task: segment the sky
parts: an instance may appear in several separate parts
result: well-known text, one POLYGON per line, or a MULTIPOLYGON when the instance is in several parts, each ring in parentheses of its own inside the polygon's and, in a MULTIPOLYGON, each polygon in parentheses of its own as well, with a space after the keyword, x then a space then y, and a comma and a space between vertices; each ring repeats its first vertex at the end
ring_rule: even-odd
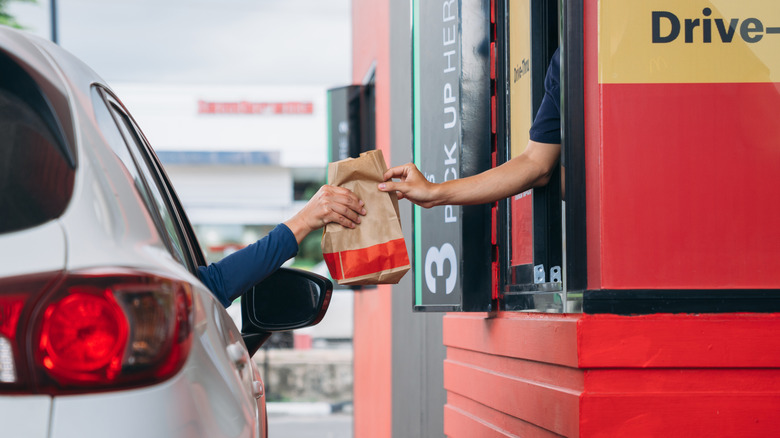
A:
MULTIPOLYGON (((257 85, 319 85, 328 87, 349 84, 351 77, 351 33, 350 0, 57 0, 59 44, 84 61, 110 83, 117 82, 228 85, 244 84, 257 85)), ((50 0, 38 0, 37 5, 10 1, 9 12, 30 31, 51 39, 50 0)))

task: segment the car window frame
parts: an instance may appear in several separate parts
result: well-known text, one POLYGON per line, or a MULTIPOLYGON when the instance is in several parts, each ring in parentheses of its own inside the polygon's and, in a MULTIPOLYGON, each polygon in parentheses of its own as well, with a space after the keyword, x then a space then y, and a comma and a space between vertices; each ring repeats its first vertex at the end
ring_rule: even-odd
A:
MULTIPOLYGON (((147 184, 156 183, 165 206, 170 214, 176 236, 181 243, 181 248, 185 267, 196 276, 198 266, 206 266, 205 259, 190 223, 163 167, 147 139, 130 113, 114 93, 98 84, 94 84, 97 90, 113 119, 117 129, 120 133, 135 165, 138 169, 138 158, 143 159, 153 181, 147 181, 146 178, 140 178, 150 198, 155 198, 147 184), (117 119, 117 112, 129 122, 128 133, 136 138, 127 139, 125 131, 121 126, 124 122, 117 119)), ((174 259, 178 260, 175 247, 159 211, 155 208, 149 208, 154 218, 155 224, 165 243, 166 247, 174 259)))
POLYGON ((161 227, 159 231, 168 237, 171 253, 181 264, 191 265, 191 256, 187 254, 187 250, 185 240, 179 230, 180 226, 167 199, 167 195, 153 169, 144 151, 144 147, 127 115, 114 103, 110 101, 110 111, 134 158, 135 163, 143 176, 143 182, 150 197, 151 203, 150 208, 154 208, 158 215, 161 227))

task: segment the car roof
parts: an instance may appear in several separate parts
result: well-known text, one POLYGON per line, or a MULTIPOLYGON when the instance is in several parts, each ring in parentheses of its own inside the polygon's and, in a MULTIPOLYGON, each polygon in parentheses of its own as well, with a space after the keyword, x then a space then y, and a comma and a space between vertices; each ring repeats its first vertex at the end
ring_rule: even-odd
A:
POLYGON ((28 32, 0 25, 0 52, 21 68, 35 83, 35 87, 42 96, 54 116, 50 127, 55 134, 63 139, 62 146, 75 168, 76 163, 79 131, 76 127, 82 119, 91 117, 92 112, 91 103, 88 93, 92 84, 99 83, 108 88, 102 78, 83 62, 73 55, 52 42, 28 32))

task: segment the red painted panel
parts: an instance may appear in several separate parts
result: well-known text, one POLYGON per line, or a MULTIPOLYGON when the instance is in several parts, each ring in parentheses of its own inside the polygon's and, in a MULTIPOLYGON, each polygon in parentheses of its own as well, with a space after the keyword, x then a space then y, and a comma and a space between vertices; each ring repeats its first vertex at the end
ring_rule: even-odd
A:
MULTIPOLYGON (((392 288, 387 285, 381 285, 374 289, 363 290, 355 294, 354 309, 354 336, 353 340, 354 356, 354 437, 359 438, 390 438, 392 433, 392 288)), ((352 34, 356 36, 352 41, 352 83, 361 84, 375 62, 375 94, 376 142, 378 149, 382 149, 387 161, 391 162, 390 145, 389 20, 389 0, 352 0, 352 34)))
POLYGON ((607 84, 601 86, 601 126, 603 183, 601 187, 601 286, 608 289, 653 288, 780 288, 780 195, 780 124, 776 119, 780 105, 779 84, 753 84, 607 84))
POLYGON ((602 369, 586 371, 584 375, 585 385, 589 394, 600 393, 628 394, 669 393, 735 393, 743 392, 757 394, 771 394, 780 395, 780 369, 760 369, 731 368, 723 369, 688 368, 662 369, 602 369))
POLYGON ((516 436, 498 428, 493 425, 486 422, 478 417, 470 415, 466 412, 449 405, 445 405, 444 410, 444 432, 447 437, 454 438, 469 438, 473 437, 492 438, 508 438, 516 436))
POLYGON ((567 436, 598 437, 716 436, 721 437, 780 436, 780 336, 780 315, 771 314, 667 315, 624 316, 608 315, 544 315, 499 313, 489 320, 485 314, 447 315, 444 320, 444 340, 448 347, 444 370, 444 384, 449 396, 445 411, 445 433, 451 436, 546 436, 550 431, 567 436), (556 365, 572 355, 577 361, 573 367, 556 365), (559 350, 553 354, 543 354, 542 349, 559 350))
MULTIPOLYGON (((496 75, 495 76, 496 69, 496 43, 491 41, 490 50, 490 79, 495 81, 496 75)), ((495 110, 495 105, 492 109, 495 110)), ((495 128, 492 132, 495 133, 495 128)))
POLYGON ((780 407, 780 370, 776 369, 610 369, 585 372, 586 389, 581 399, 581 411, 580 437, 609 437, 620 436, 643 437, 671 436, 710 437, 762 437, 777 436, 780 431, 780 418, 776 415, 780 407))
POLYGON ((588 284, 588 289, 601 289, 601 195, 602 181, 600 125, 601 121, 599 108, 600 100, 600 91, 598 83, 598 0, 583 0, 583 6, 584 94, 585 151, 586 179, 587 262, 588 284))
POLYGON ((576 327, 578 315, 525 314, 509 312, 501 312, 493 319, 482 313, 447 314, 443 320, 443 343, 447 346, 504 356, 520 358, 569 366, 577 366, 577 350, 576 327))
POLYGON ((444 323, 444 338, 448 349, 444 379, 449 401, 445 411, 445 432, 451 436, 544 436, 548 429, 567 436, 593 437, 718 436, 777 436, 780 430, 780 370, 780 315, 758 314, 614 316, 610 315, 541 315, 501 313, 489 320, 485 315, 446 315, 444 323), (551 357, 568 357, 561 352, 546 356, 539 351, 562 349, 579 358, 579 369, 549 364, 565 362, 551 357), (511 356, 535 358, 531 360, 516 359, 511 356), (571 324, 576 324, 576 333, 571 334, 571 324), (504 342, 510 339, 522 348, 504 342))
POLYGON ((497 435, 504 436, 531 438, 546 438, 561 437, 559 435, 522 420, 486 406, 454 393, 449 393, 444 413, 445 423, 445 434, 452 438, 460 437, 469 438, 490 436, 484 434, 496 433, 495 430, 508 435, 497 435), (474 433, 467 433, 479 427, 474 433), (479 425, 472 425, 476 422, 482 423, 479 425), (489 427, 480 427, 485 425, 489 427))
POLYGON ((606 438, 623 437, 639 438, 672 437, 780 437, 780 395, 752 394, 741 392, 718 393, 682 393, 585 395, 582 400, 582 420, 579 437, 584 438, 602 437, 606 438))
MULTIPOLYGON (((498 204, 494 203, 491 207, 491 245, 496 246, 498 243, 497 237, 498 219, 498 204)), ((495 153, 492 154, 495 156, 495 153)))
POLYGON ((496 97, 495 95, 491 97, 491 130, 492 134, 496 134, 497 122, 497 108, 496 97))
POLYGON ((449 347, 447 351, 447 359, 453 362, 472 365, 478 368, 487 369, 499 374, 533 381, 540 385, 546 385, 566 388, 573 391, 584 391, 584 378, 582 370, 574 368, 529 360, 518 359, 499 355, 494 355, 449 347))
MULTIPOLYGON (((388 0, 353 0, 352 5, 352 34, 360 37, 352 38, 352 77, 353 83, 360 84, 374 61, 387 51, 387 47, 389 43, 389 4, 388 0)), ((381 119, 377 114, 377 124, 381 119)), ((387 59, 386 55, 383 60, 387 59)))
POLYGON ((521 378, 499 373, 492 370, 447 359, 444 364, 444 387, 450 394, 455 393, 466 397, 484 405, 556 433, 568 436, 576 436, 579 422, 579 391, 553 385, 539 383, 529 378, 521 378))
POLYGON ((511 264, 514 266, 528 264, 533 264, 533 195, 531 191, 511 197, 511 241, 511 264))
POLYGON ((618 367, 638 367, 642 368, 659 367, 690 368, 713 367, 717 368, 740 367, 748 368, 765 367, 780 367, 780 314, 731 314, 673 315, 658 314, 638 316, 583 315, 578 324, 579 352, 579 364, 581 368, 618 367))
POLYGON ((392 306, 391 289, 389 285, 380 285, 376 289, 357 292, 354 299, 354 328, 353 347, 355 352, 353 361, 354 383, 353 393, 354 397, 354 429, 356 438, 388 438, 392 436, 392 332, 391 328, 392 318, 391 310, 392 306))

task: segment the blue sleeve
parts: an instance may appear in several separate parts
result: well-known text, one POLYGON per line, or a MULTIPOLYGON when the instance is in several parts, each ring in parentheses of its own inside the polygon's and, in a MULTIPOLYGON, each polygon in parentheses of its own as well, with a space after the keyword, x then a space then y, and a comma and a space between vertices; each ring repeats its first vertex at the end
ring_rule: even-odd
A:
POLYGON ((530 130, 530 139, 539 143, 558 144, 562 143, 561 134, 560 107, 560 58, 559 49, 557 49, 554 54, 550 62, 545 79, 545 94, 530 130))
POLYGON ((277 270, 283 263, 297 254, 298 244, 292 231, 285 224, 279 224, 266 236, 254 243, 206 267, 198 267, 198 275, 200 279, 214 294, 225 307, 229 307, 233 300, 277 270))

